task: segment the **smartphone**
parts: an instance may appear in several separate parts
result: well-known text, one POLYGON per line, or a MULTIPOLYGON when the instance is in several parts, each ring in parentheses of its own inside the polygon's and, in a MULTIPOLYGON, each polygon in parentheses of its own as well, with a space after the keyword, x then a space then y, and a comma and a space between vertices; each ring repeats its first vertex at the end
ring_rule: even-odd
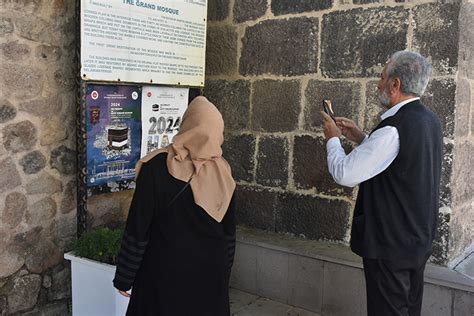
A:
POLYGON ((334 118, 334 113, 332 109, 332 104, 330 99, 323 99, 322 104, 323 102, 323 108, 324 112, 330 116, 336 124, 335 116, 334 118))

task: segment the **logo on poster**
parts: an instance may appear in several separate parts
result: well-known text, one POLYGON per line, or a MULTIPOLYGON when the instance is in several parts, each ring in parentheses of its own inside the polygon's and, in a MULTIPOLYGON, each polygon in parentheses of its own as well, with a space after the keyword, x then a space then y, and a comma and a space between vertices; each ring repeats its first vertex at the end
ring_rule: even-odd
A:
POLYGON ((94 90, 94 91, 91 92, 91 97, 93 100, 97 100, 99 96, 98 92, 94 90))
POLYGON ((131 93, 133 94, 131 95, 133 100, 137 100, 138 96, 138 93, 135 91, 131 93))
POLYGON ((147 97, 151 97, 152 96, 152 92, 148 91, 150 92, 147 92, 147 97))

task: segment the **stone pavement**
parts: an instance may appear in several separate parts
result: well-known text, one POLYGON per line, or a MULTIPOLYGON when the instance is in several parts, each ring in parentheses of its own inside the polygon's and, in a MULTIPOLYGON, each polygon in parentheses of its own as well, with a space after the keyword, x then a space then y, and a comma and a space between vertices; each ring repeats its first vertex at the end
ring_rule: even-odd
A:
POLYGON ((234 289, 230 289, 230 297, 231 315, 234 316, 320 316, 320 314, 315 313, 295 307, 277 302, 261 297, 241 291, 234 289))

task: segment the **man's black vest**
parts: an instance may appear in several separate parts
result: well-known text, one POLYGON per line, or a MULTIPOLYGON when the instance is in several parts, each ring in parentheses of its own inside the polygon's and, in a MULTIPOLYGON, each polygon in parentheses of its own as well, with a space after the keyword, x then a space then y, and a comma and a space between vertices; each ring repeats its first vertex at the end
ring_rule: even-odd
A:
MULTIPOLYGON (((394 115, 382 121, 374 130, 387 126, 392 126, 397 128, 399 134, 400 148, 398 155, 388 168, 376 176, 360 184, 353 220, 351 235, 351 249, 357 254, 365 258, 379 258, 393 260, 409 260, 415 257, 425 256, 431 253, 433 239, 435 235, 439 204, 439 192, 443 139, 441 126, 438 117, 418 101, 414 101, 405 105, 394 115)), ((386 150, 380 147, 380 151, 386 150)))

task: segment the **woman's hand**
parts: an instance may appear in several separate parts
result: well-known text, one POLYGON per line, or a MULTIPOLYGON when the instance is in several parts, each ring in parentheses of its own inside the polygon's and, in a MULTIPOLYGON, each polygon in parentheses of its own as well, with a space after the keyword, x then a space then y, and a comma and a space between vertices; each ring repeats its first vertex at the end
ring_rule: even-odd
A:
POLYGON ((118 290, 119 293, 125 297, 129 298, 130 296, 130 294, 128 292, 124 291, 118 290))
POLYGON ((359 144, 365 139, 366 135, 362 131, 355 123, 355 122, 347 118, 343 117, 336 117, 336 123, 337 125, 340 129, 343 135, 348 139, 359 144))

